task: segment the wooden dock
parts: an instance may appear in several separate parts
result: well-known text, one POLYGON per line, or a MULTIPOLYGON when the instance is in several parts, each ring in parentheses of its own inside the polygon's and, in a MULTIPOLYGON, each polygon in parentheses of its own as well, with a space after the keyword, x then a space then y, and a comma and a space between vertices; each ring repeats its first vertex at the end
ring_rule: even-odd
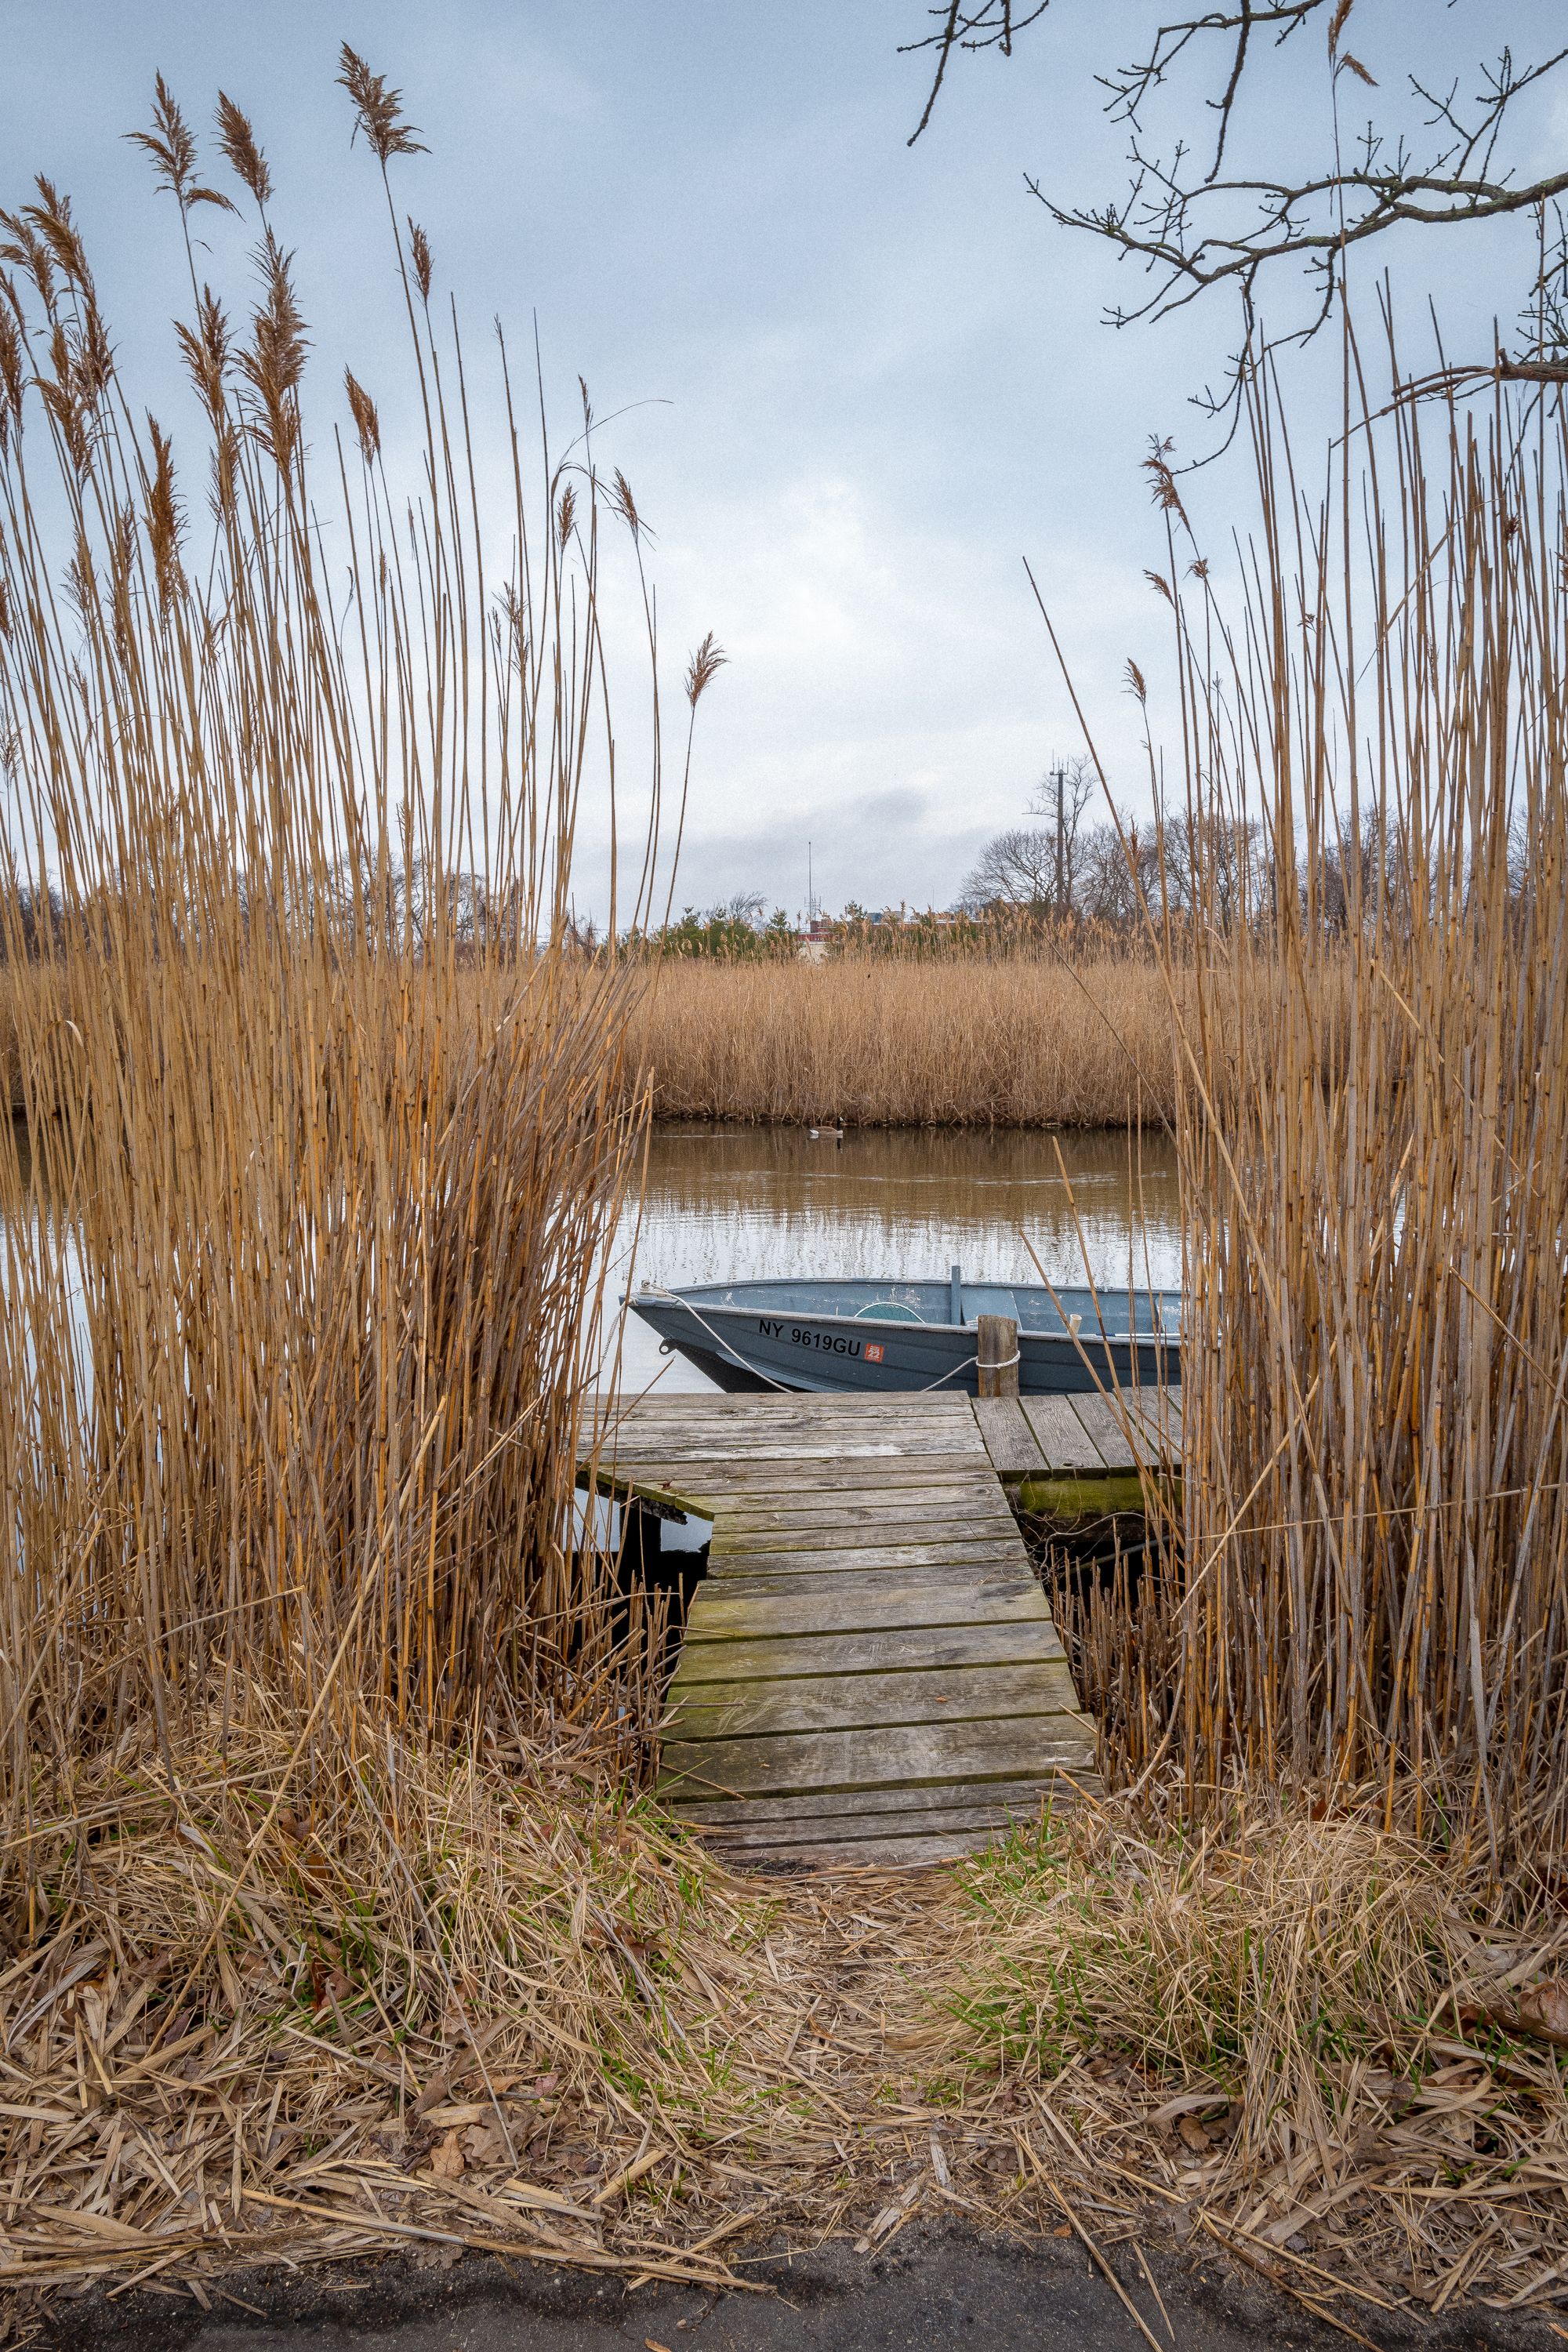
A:
POLYGON ((583 1470, 605 1491, 712 1520, 709 1571, 692 1596, 661 1729, 661 1796, 738 1865, 763 1868, 923 1863, 955 1857, 1050 1801, 1073 1801, 1094 1781, 1094 1735, 1004 1488, 1016 1481, 1106 1476, 1146 1467, 1179 1441, 1179 1401, 1157 1392, 1131 1418, 1102 1399, 651 1393, 621 1405, 583 1470))

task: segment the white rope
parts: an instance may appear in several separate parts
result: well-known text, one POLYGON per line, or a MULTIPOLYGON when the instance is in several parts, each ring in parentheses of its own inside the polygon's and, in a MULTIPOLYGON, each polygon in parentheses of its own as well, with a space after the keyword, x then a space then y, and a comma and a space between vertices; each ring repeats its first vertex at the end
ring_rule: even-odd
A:
POLYGON ((787 1386, 745 1359, 731 1342, 716 1332, 690 1302, 680 1295, 660 1285, 649 1283, 644 1286, 650 1295, 671 1301, 691 1315, 720 1348, 722 1353, 731 1358, 781 1393, 793 1393, 787 1386))
POLYGON ((936 1380, 916 1390, 905 1391, 901 1393, 927 1393, 942 1384, 971 1365, 978 1365, 977 1355, 970 1355, 936 1380))

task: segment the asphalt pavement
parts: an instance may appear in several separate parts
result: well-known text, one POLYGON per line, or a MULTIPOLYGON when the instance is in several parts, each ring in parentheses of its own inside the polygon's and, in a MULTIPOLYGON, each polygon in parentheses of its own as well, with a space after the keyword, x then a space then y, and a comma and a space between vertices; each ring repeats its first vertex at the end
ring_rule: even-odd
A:
POLYGON ((1203 2249, 1145 2252, 1157 2295, 1131 2249, 1118 2249, 1114 2263, 1143 2327, 1077 2241, 1020 2243, 948 2228, 910 2228, 885 2255, 862 2258, 839 2242, 802 2256, 773 2252, 744 2266, 763 2292, 718 2294, 658 2284, 629 2291, 624 2280, 467 2257, 443 2272, 396 2261, 362 2263, 321 2272, 264 2272, 221 2282, 229 2295, 204 2312, 187 2297, 142 2292, 109 2303, 103 2293, 44 2306, 40 2344, 69 2352, 1259 2352, 1270 2347, 1334 2347, 1357 2340, 1388 2351, 1562 2352, 1568 2324, 1468 2305, 1430 2315, 1340 2299, 1333 2327, 1259 2278, 1203 2249))

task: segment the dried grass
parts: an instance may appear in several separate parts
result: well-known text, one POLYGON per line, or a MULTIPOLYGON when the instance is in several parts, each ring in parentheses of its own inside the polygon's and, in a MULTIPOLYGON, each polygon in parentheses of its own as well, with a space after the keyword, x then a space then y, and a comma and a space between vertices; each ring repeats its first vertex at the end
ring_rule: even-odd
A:
POLYGON ((923 2212, 1031 2231, 1075 2216, 1099 2245, 1199 2229, 1306 2296, 1443 2300, 1458 2284, 1500 2301, 1552 2298, 1568 2213, 1568 2099, 1551 2053, 1495 2032, 1464 2038, 1465 2003, 1563 1940, 1560 1909, 1540 1902, 1485 1906, 1430 1850, 1385 1836, 1363 1818, 1237 1807, 1197 1841, 1114 1806, 1029 1831, 953 1873, 874 1873, 773 1883, 731 1878, 629 1790, 626 1755, 607 1725, 443 1756, 386 1739, 374 1726, 299 1790, 286 1724, 224 1749, 184 1751, 174 1789, 152 1738, 80 1770, 68 1822, 36 1824, 37 1900, 54 1906, 0 1983, 0 2277, 12 2286, 89 2278, 208 2283, 266 2262, 415 2247, 441 2261, 468 2246, 624 2273, 724 2283, 752 2235, 845 2233, 870 2252, 923 2212), (271 1791, 292 1798, 258 1849, 255 1830, 271 1791))
MULTIPOLYGON (((641 985, 628 994, 624 1099, 649 1087, 653 1115, 662 1119, 810 1123, 841 1114, 853 1125, 1121 1128, 1139 1122, 1169 1126, 1176 1117, 1179 1027, 1166 979, 1152 955, 1081 956, 1064 961, 1037 954, 995 959, 841 955, 825 963, 666 958, 634 976, 641 985)), ((77 982, 68 962, 62 970, 0 961, 0 1085, 21 1105, 18 1039, 68 1008, 77 982)), ((490 1034, 506 1015, 507 989, 481 960, 459 972, 456 994, 479 1034, 490 1034)), ((1338 975, 1324 971, 1319 1039, 1326 1067, 1342 1015, 1338 975)), ((580 986, 593 988, 596 965, 581 959, 574 967, 580 986)))
MULTIPOLYGON (((644 1102, 623 1053, 635 969, 574 956, 571 897, 574 832, 585 795, 615 824, 615 777, 592 747, 613 719, 601 645, 601 488, 581 451, 563 460, 517 425, 499 346, 500 465, 514 493, 480 543, 460 339, 410 303, 411 367, 428 434, 413 502, 387 477, 364 393, 350 402, 360 457, 326 420, 306 432, 306 328, 288 256, 263 222, 261 300, 242 333, 205 286, 176 333, 204 412, 196 446, 174 451, 123 380, 67 197, 41 180, 37 201, 4 216, 0 318, 18 367, 0 385, 0 746, 6 778, 0 867, 9 1086, 26 1127, 0 1126, 0 1820, 13 1834, 79 1758, 156 1724, 168 1766, 216 1690, 237 1737, 254 1687, 293 1707, 301 1769, 371 1710, 439 1738, 501 1686, 522 1714, 571 1704, 618 1672, 635 1706, 655 1625, 636 1620, 617 1660, 611 1570, 579 1526, 574 1479, 583 1386, 596 1361, 605 1240, 635 1175, 644 1102), (564 541, 552 525, 570 473, 580 521, 564 541)), ((195 136, 163 82, 143 146, 184 216, 202 191, 195 136)), ((402 155, 398 95, 345 52, 346 81, 382 171, 402 155)), ((242 115, 222 107, 219 142, 258 203, 267 167, 242 115)), ((658 814, 661 740, 652 698, 643 732, 617 730, 658 814)), ((647 913, 653 842, 625 848, 634 918, 647 913)), ((631 608, 645 612, 637 539, 619 541, 631 608)))
POLYGON ((666 961, 638 1010, 628 1040, 637 1066, 650 1073, 656 1115, 671 1118, 809 1121, 841 1115, 855 1125, 1123 1126, 1137 1118, 1167 1119, 1175 1108, 1175 1034, 1165 984, 1153 961, 1103 957, 1068 966, 1049 960, 921 961, 847 956, 820 964, 666 961))
POLYGON ((1171 572, 1196 579, 1173 610, 1205 949, 1169 966, 1183 1044, 1177 1140, 1187 1233, 1184 1486, 1169 1573, 1128 1620, 1115 1750, 1130 1775, 1167 1751, 1181 1756, 1194 1811, 1228 1782, 1383 1790, 1384 1820, 1486 1854, 1499 1874, 1552 1862, 1568 1836, 1568 1324, 1561 1217, 1568 1186, 1568 417, 1560 396, 1475 416, 1439 413, 1436 435, 1409 404, 1353 438, 1369 458, 1335 474, 1322 500, 1295 493, 1283 424, 1262 388, 1253 415, 1262 527, 1242 609, 1227 615, 1169 514, 1171 572), (1226 919, 1235 868, 1211 852, 1251 824, 1268 854, 1226 919), (1324 1037, 1325 992, 1340 1009, 1324 1037))

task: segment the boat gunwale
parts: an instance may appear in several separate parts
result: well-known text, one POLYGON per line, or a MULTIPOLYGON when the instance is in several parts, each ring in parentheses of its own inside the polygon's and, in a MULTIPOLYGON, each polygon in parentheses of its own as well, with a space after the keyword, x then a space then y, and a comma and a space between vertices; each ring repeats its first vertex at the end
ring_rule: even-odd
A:
MULTIPOLYGON (((1086 1341, 1097 1344, 1181 1348, 1181 1330, 1107 1329, 1101 1321, 1095 1329, 1076 1333, 1065 1327, 1053 1332, 1033 1329, 1020 1322, 1017 1327, 1021 1345, 1026 1340, 1077 1346, 1086 1341)), ((668 1312, 675 1307, 696 1316, 698 1301, 704 1313, 749 1317, 758 1309, 723 1303, 707 1294, 742 1286, 738 1285, 689 1286, 685 1291, 640 1291, 625 1294, 623 1303, 634 1311, 642 1311, 643 1304, 668 1312)), ((974 1334, 978 1321, 957 1324, 882 1318, 881 1323, 868 1314, 839 1315, 802 1308, 799 1318, 819 1324, 835 1324, 863 1331, 880 1328, 901 1333, 925 1332, 960 1338, 974 1334)), ((795 1289, 801 1285, 788 1277, 767 1277, 743 1286, 750 1288, 795 1289)), ((965 1283, 964 1288, 1044 1289, 1044 1286, 965 1283)), ((1088 1286, 1066 1286, 1057 1296, 1096 1296, 1088 1286)), ((1136 1294, 1142 1297, 1180 1297, 1181 1293, 1161 1290, 1136 1294)))

